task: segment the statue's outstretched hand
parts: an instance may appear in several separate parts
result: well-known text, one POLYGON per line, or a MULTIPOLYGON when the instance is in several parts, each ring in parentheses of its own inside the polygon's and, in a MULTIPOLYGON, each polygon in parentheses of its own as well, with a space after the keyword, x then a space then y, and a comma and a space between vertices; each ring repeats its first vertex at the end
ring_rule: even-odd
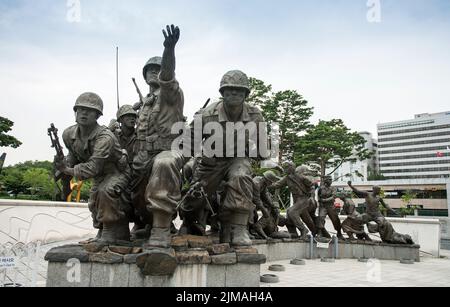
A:
POLYGON ((173 25, 169 26, 169 24, 166 28, 166 30, 163 29, 163 34, 165 38, 164 45, 165 48, 175 48, 176 45, 180 37, 180 29, 177 27, 173 25))

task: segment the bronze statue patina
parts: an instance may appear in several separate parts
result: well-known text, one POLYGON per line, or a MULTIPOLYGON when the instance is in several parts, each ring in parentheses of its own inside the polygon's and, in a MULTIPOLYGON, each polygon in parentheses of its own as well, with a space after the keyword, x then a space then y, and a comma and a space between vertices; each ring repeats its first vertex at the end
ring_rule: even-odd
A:
POLYGON ((272 201, 272 197, 268 190, 269 187, 280 180, 273 171, 267 171, 261 176, 257 176, 253 178, 253 202, 256 208, 253 214, 254 218, 250 217, 250 229, 254 231, 258 235, 267 240, 273 233, 277 232, 277 228, 279 212, 279 207, 272 201), (262 218, 258 220, 258 211, 262 211, 262 218))
POLYGON ((387 211, 397 215, 397 213, 380 197, 381 193, 381 187, 377 186, 372 187, 372 192, 361 191, 355 188, 349 180, 348 184, 353 191, 358 197, 365 198, 366 202, 366 212, 362 216, 363 221, 368 224, 369 232, 374 233, 379 232, 383 242, 397 244, 415 244, 409 235, 403 235, 395 232, 391 224, 383 215, 380 210, 380 205, 387 209, 387 211))
POLYGON ((129 182, 130 176, 130 171, 127 158, 114 134, 106 127, 100 126, 96 121, 103 113, 103 103, 100 97, 94 93, 83 93, 76 101, 74 108, 77 124, 65 130, 62 137, 65 145, 69 152, 66 160, 62 160, 59 155, 55 157, 55 168, 64 174, 82 180, 93 179, 94 183, 90 194, 89 205, 95 227, 99 232, 95 240, 102 244, 114 244, 120 241, 129 241, 130 237, 128 217, 130 209, 129 204, 121 197, 129 182))
POLYGON ((184 164, 184 158, 181 152, 172 150, 172 144, 178 135, 173 135, 171 131, 173 125, 184 120, 183 110, 184 106, 184 98, 183 93, 175 76, 175 47, 179 40, 180 34, 179 28, 172 25, 163 30, 164 38, 164 50, 163 57, 152 57, 143 68, 143 75, 150 88, 150 92, 144 99, 143 104, 139 111, 139 116, 137 128, 137 152, 133 162, 132 200, 135 207, 143 219, 151 228, 151 234, 147 247, 159 247, 166 248, 170 246, 171 238, 171 225, 178 203, 181 199, 181 188, 182 180, 180 172, 184 164))
MULTIPOLYGON (((223 145, 223 152, 208 157, 204 155, 198 159, 198 164, 195 170, 193 183, 203 187, 207 195, 214 195, 221 185, 225 188, 220 198, 219 218, 220 222, 220 243, 230 243, 236 246, 252 245, 247 229, 250 213, 253 209, 253 188, 251 158, 246 152, 244 156, 237 155, 238 149, 236 143, 223 145)), ((244 124, 253 123, 257 124, 264 121, 261 111, 245 102, 250 92, 249 78, 243 72, 235 70, 226 73, 222 79, 220 89, 223 100, 213 103, 198 113, 197 118, 201 118, 202 128, 197 130, 194 121, 193 127, 196 132, 201 130, 203 142, 207 144, 214 135, 205 132, 203 128, 207 123, 214 123, 221 127, 222 134, 220 141, 225 142, 227 138, 226 134, 236 135, 243 132, 241 128, 231 131, 227 124, 243 123, 244 124)), ((247 148, 250 143, 246 142, 247 148)))
POLYGON ((332 179, 329 175, 323 178, 321 186, 318 191, 319 205, 319 215, 317 229, 318 227, 318 236, 329 237, 329 234, 324 233, 326 217, 329 216, 337 233, 337 237, 340 239, 344 239, 341 230, 341 223, 335 208, 334 204, 336 196, 336 190, 332 186, 332 179))
POLYGON ((133 161, 136 154, 136 129, 137 117, 138 115, 131 105, 124 105, 117 111, 117 121, 120 125, 120 127, 114 131, 117 137, 122 148, 125 149, 128 155, 128 160, 131 167, 133 161))
POLYGON ((371 241, 371 239, 365 231, 364 225, 367 223, 363 219, 362 215, 356 210, 356 207, 352 199, 352 192, 346 191, 338 193, 338 197, 344 202, 344 205, 341 214, 347 216, 346 220, 342 224, 342 229, 348 236, 350 240, 355 240, 355 239, 371 241))
POLYGON ((293 162, 288 161, 283 163, 282 167, 287 175, 271 187, 276 188, 280 188, 287 186, 292 194, 294 201, 294 205, 287 210, 287 218, 301 233, 300 239, 305 240, 307 239, 308 230, 302 220, 302 218, 306 220, 308 225, 315 225, 308 211, 311 204, 312 188, 314 184, 313 179, 309 176, 310 172, 309 168, 305 166, 301 166, 297 168, 293 162))

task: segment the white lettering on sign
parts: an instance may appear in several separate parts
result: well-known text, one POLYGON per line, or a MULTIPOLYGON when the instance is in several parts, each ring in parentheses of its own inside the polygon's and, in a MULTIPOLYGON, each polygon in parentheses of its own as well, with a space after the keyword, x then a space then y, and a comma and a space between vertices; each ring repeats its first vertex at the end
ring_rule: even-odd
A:
POLYGON ((14 257, 0 257, 0 269, 11 268, 17 267, 16 266, 16 258, 14 257))

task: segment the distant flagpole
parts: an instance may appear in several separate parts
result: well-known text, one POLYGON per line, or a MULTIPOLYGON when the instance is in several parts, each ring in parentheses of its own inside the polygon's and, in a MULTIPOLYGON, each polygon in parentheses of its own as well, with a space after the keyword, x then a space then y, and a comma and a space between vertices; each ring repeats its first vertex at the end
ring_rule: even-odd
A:
POLYGON ((119 92, 119 47, 116 47, 116 81, 117 99, 117 108, 119 111, 120 107, 119 92))

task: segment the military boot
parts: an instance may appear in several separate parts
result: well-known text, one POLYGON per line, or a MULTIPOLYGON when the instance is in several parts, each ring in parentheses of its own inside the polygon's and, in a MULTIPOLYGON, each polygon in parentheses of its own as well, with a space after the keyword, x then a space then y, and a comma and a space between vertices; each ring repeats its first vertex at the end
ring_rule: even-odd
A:
POLYGON ((252 242, 249 236, 248 229, 248 221, 249 213, 234 213, 231 217, 230 221, 231 229, 231 245, 236 246, 251 246, 252 242))
POLYGON ((153 227, 151 231, 150 239, 146 247, 166 248, 170 248, 171 246, 171 232, 169 227, 165 228, 163 228, 153 227))
POLYGON ((96 242, 103 244, 115 244, 116 242, 115 229, 114 224, 106 223, 103 226, 102 235, 101 233, 101 238, 97 241, 96 242))
POLYGON ((162 211, 153 211, 153 226, 151 232, 150 239, 146 247, 150 248, 154 247, 159 248, 171 248, 171 240, 172 236, 171 231, 172 215, 162 211))
POLYGON ((220 243, 231 243, 231 224, 228 222, 223 221, 220 225, 220 243))

